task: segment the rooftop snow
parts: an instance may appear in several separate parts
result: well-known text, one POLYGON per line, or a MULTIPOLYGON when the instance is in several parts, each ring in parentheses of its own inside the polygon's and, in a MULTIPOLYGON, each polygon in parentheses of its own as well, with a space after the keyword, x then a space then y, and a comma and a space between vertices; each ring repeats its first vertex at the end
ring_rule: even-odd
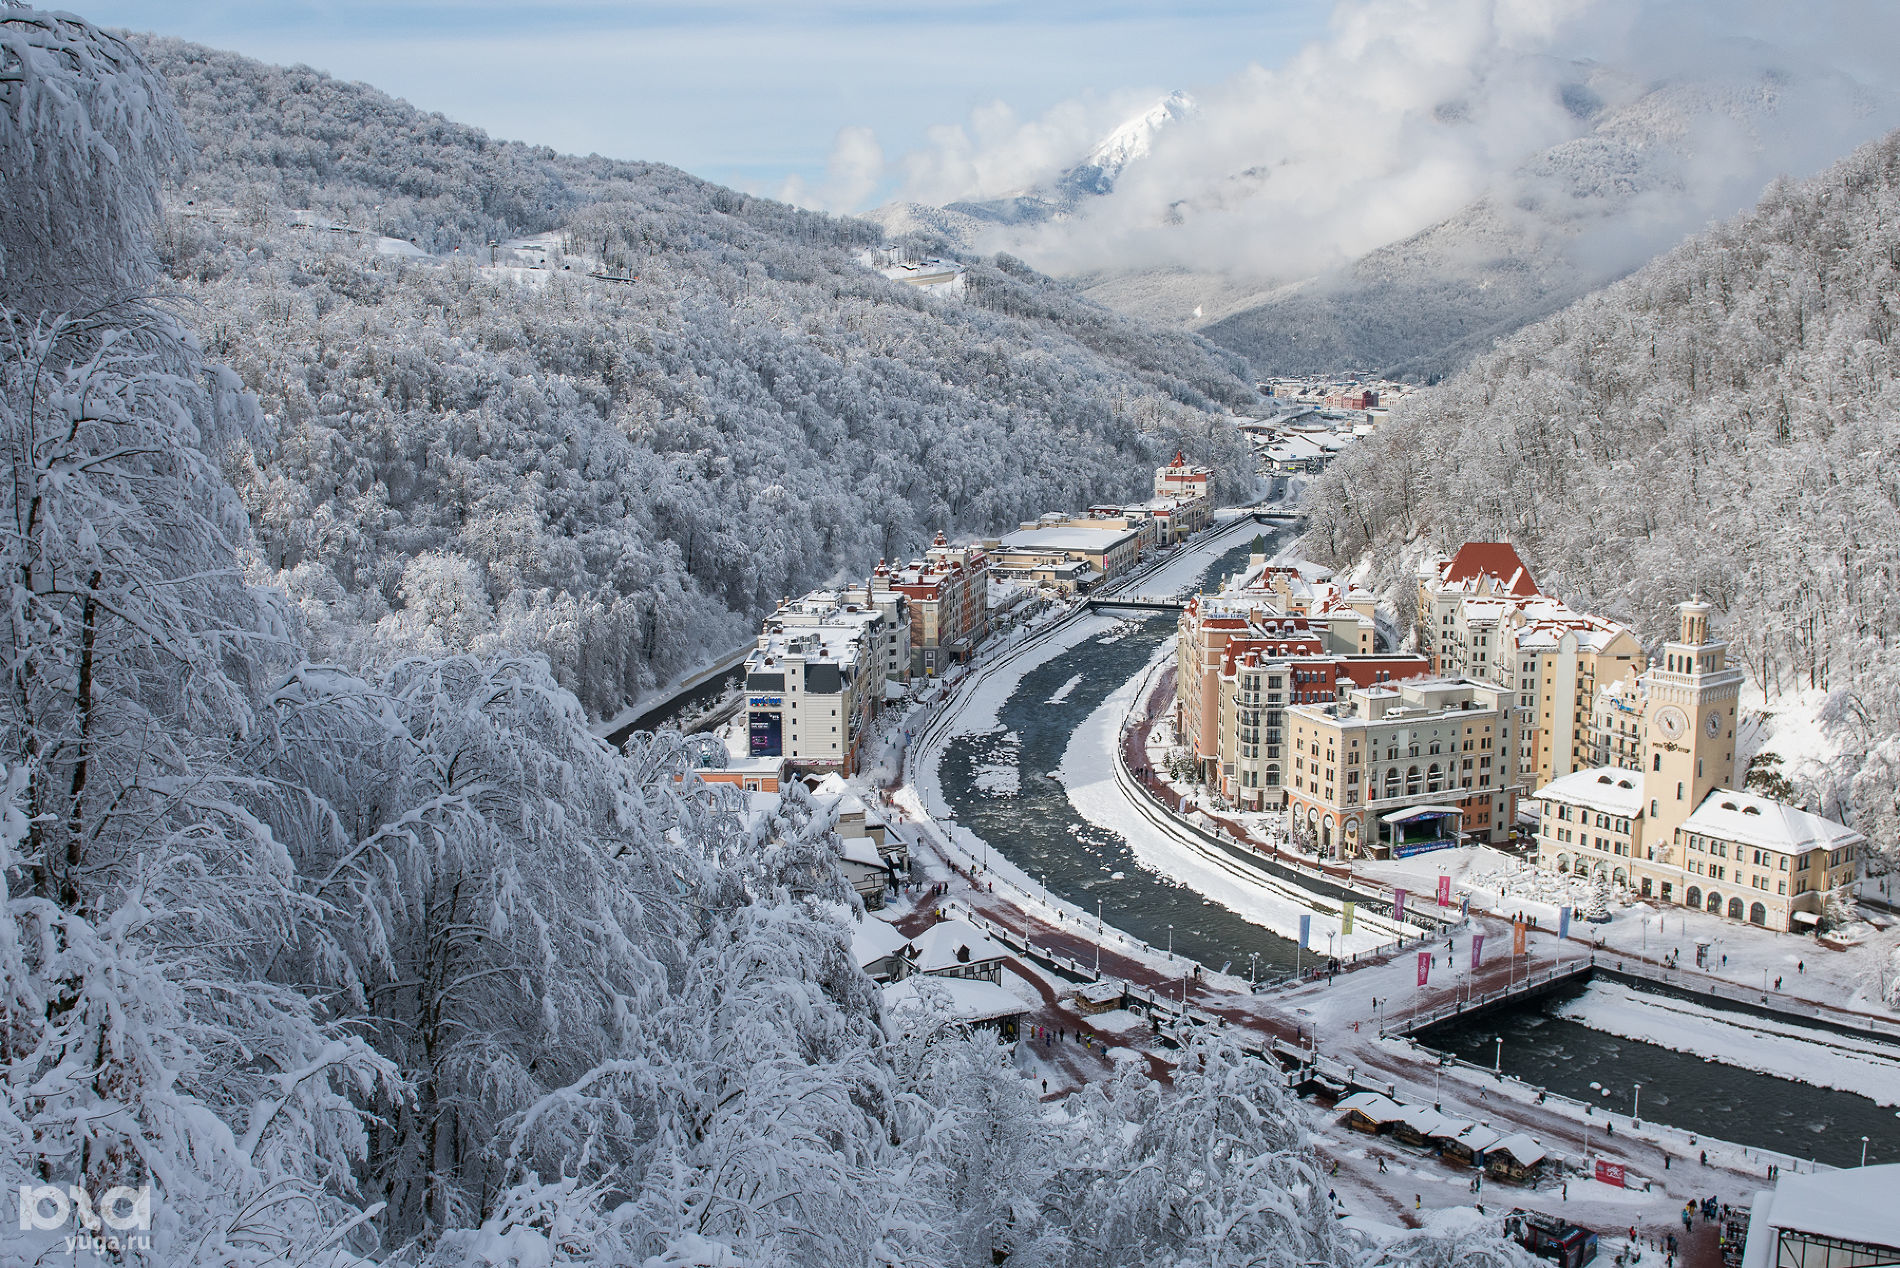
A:
POLYGON ((1685 831, 1796 855, 1815 849, 1832 850, 1859 843, 1865 839, 1851 828, 1768 798, 1730 789, 1713 789, 1683 824, 1685 831))

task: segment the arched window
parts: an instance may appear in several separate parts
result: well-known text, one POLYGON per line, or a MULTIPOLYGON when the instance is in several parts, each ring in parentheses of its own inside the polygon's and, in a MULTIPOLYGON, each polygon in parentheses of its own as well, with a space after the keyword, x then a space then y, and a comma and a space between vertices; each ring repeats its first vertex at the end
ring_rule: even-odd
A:
POLYGON ((1429 755, 1439 755, 1442 751, 1442 746, 1439 741, 1435 740, 1430 743, 1428 750, 1429 755))
POLYGON ((1750 908, 1749 915, 1749 922, 1759 926, 1765 926, 1767 913, 1764 904, 1755 901, 1750 908))
POLYGON ((1443 777, 1439 764, 1433 762, 1429 767, 1427 778, 1427 789, 1431 792, 1441 791, 1443 786, 1443 777))
POLYGON ((1400 775, 1396 767, 1388 770, 1385 776, 1384 791, 1384 796, 1388 798, 1397 798, 1400 794, 1400 775))
POLYGON ((1556 861, 1557 871, 1561 874, 1568 873, 1571 869, 1571 857, 1567 854, 1559 854, 1556 861))
POLYGON ((1418 767, 1413 766, 1408 769, 1406 780, 1406 795, 1416 795, 1420 790, 1420 772, 1418 767))
POLYGON ((1713 914, 1720 914, 1722 910, 1722 904, 1721 899, 1718 893, 1711 891, 1707 897, 1706 909, 1713 914))
POLYGON ((1686 905, 1693 908, 1700 908, 1702 895, 1698 886, 1690 886, 1686 893, 1686 905))
POLYGON ((1730 919, 1741 920, 1744 914, 1744 909, 1742 901, 1738 896, 1730 899, 1728 903, 1727 914, 1730 919))
POLYGON ((1276 765, 1270 765, 1265 768, 1264 777, 1266 787, 1280 787, 1280 768, 1276 765))
POLYGON ((1613 883, 1619 888, 1626 887, 1628 883, 1628 876, 1626 870, 1618 866, 1612 874, 1613 883))

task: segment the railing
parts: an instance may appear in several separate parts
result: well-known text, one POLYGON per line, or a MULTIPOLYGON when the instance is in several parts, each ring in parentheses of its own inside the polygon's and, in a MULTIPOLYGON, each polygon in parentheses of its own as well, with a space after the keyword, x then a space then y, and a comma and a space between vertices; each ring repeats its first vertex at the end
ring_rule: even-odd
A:
POLYGON ((1572 978, 1588 976, 1596 967, 1589 958, 1580 957, 1541 970, 1527 972, 1524 978, 1500 988, 1446 1001, 1431 1007, 1417 1010, 1398 1018, 1388 1017, 1381 1021, 1379 1037, 1408 1036, 1444 1020, 1510 1000, 1572 978))

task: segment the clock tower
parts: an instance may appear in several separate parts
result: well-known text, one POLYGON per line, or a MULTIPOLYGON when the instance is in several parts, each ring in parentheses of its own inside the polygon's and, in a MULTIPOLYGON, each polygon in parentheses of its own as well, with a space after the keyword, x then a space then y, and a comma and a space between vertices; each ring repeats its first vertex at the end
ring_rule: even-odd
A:
POLYGON ((1734 786, 1737 705, 1742 672, 1726 665, 1726 643, 1711 640, 1708 627, 1710 606, 1698 597, 1679 605, 1679 639, 1666 643, 1645 674, 1645 738, 1644 789, 1648 822, 1643 837, 1659 852, 1672 846, 1675 830, 1713 788, 1734 786))

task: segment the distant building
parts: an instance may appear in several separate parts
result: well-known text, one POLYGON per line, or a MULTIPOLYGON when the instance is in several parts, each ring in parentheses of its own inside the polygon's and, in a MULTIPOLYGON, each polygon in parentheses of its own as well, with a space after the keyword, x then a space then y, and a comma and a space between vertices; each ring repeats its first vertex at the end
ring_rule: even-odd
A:
POLYGON ((1181 452, 1177 451, 1170 464, 1156 469, 1153 491, 1157 498, 1207 499, 1212 493, 1210 485, 1211 472, 1209 468, 1189 463, 1181 452))
POLYGON ((870 595, 879 605, 901 595, 908 610, 911 651, 910 670, 912 675, 935 676, 967 660, 988 632, 988 577, 990 560, 981 546, 952 546, 940 531, 922 559, 894 567, 881 560, 871 578, 870 595))
POLYGON ((1071 521, 1052 526, 1028 525, 987 545, 993 567, 1001 577, 1040 581, 1044 576, 1068 581, 1076 589, 1085 589, 1129 569, 1138 559, 1142 534, 1138 528, 1113 527, 1105 524, 1093 525, 1091 521, 1071 521))

